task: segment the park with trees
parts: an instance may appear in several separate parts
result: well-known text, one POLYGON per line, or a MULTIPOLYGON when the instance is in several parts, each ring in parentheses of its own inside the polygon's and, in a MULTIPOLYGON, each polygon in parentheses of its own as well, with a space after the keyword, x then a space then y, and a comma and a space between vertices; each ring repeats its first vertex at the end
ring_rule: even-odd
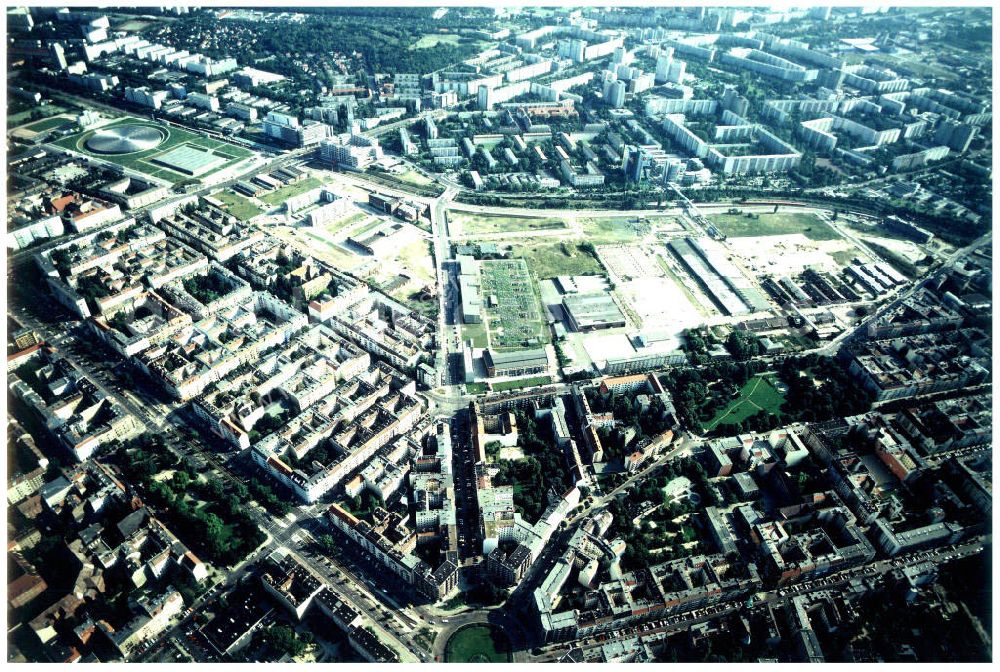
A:
POLYGON ((548 506, 548 493, 552 490, 558 497, 567 489, 568 476, 563 452, 556 444, 547 423, 538 423, 535 418, 522 411, 515 413, 518 432, 518 444, 524 454, 524 458, 517 460, 499 460, 496 464, 498 472, 492 479, 493 485, 512 485, 514 490, 514 506, 527 521, 536 522, 548 506))
POLYGON ((843 365, 834 359, 812 354, 785 357, 776 365, 758 360, 742 361, 711 360, 698 366, 679 367, 662 374, 661 381, 672 393, 675 407, 682 422, 690 427, 716 430, 722 426, 726 433, 769 430, 793 422, 814 422, 863 413, 871 408, 872 396, 853 380, 843 365), (768 373, 768 384, 778 389, 783 400, 770 399, 760 410, 744 417, 740 414, 720 423, 713 423, 721 411, 743 393, 750 378, 768 373))
POLYGON ((156 511, 159 518, 187 545, 214 564, 232 566, 243 560, 265 540, 265 536, 246 509, 249 491, 241 482, 228 485, 213 476, 201 477, 186 460, 176 458, 166 450, 163 438, 159 435, 145 434, 119 445, 112 458, 128 479, 156 511), (163 478, 163 472, 173 471, 169 478, 163 478))

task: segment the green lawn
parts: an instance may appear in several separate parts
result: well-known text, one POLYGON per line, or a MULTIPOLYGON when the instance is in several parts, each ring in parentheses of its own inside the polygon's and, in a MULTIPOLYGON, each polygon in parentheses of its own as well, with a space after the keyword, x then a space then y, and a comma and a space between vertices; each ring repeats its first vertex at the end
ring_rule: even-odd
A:
POLYGON ((752 219, 743 214, 726 214, 708 215, 708 219, 724 234, 731 237, 740 237, 793 234, 800 233, 813 240, 835 240, 841 238, 837 233, 814 214, 797 212, 793 213, 755 213, 752 219))
POLYGON ((504 663, 512 661, 512 656, 510 642, 506 635, 499 629, 487 624, 476 624, 462 627, 451 636, 446 645, 445 662, 470 663, 485 663, 489 662, 504 663))
POLYGON ((779 414, 779 410, 785 398, 783 394, 775 388, 769 377, 765 376, 757 376, 752 378, 741 388, 739 396, 733 400, 722 409, 707 423, 703 425, 703 430, 707 432, 712 431, 721 424, 735 424, 762 411, 775 415, 779 414))
POLYGON ((190 176, 150 162, 152 159, 170 150, 185 144, 217 155, 227 159, 226 163, 200 176, 202 178, 231 166, 233 162, 250 157, 252 152, 237 146, 215 140, 174 126, 170 126, 134 117, 124 117, 104 127, 109 128, 123 124, 150 126, 165 133, 166 137, 161 144, 150 150, 121 155, 106 155, 96 154, 86 149, 85 144, 95 131, 87 131, 59 139, 54 144, 58 146, 128 168, 173 183, 194 179, 190 176))
POLYGON ((485 383, 474 382, 472 383, 465 383, 467 394, 481 394, 485 393, 487 389, 485 383))
POLYGON ((516 244, 511 246, 514 256, 524 258, 531 270, 539 280, 549 279, 562 275, 606 275, 605 269, 593 256, 579 249, 576 243, 569 241, 561 243, 530 244, 516 244))
POLYGON ((304 179, 277 189, 274 191, 260 197, 260 200, 271 205, 280 205, 290 198, 304 193, 323 185, 323 181, 315 177, 308 177, 304 179))
POLYGON ((262 210, 249 199, 234 192, 226 190, 212 195, 224 203, 228 212, 234 216, 241 220, 248 220, 257 215, 261 214, 262 210))
POLYGON ((449 211, 448 220, 450 224, 458 224, 461 228, 461 235, 477 235, 507 233, 516 233, 525 231, 554 230, 566 228, 563 220, 556 218, 482 215, 455 211, 449 211))
POLYGON ((57 128, 70 124, 72 120, 61 117, 52 117, 50 118, 41 120, 26 126, 27 130, 38 133, 57 128))
POLYGON ((519 380, 506 381, 495 383, 491 383, 492 390, 496 392, 518 389, 529 387, 544 385, 552 382, 550 376, 538 376, 519 380))

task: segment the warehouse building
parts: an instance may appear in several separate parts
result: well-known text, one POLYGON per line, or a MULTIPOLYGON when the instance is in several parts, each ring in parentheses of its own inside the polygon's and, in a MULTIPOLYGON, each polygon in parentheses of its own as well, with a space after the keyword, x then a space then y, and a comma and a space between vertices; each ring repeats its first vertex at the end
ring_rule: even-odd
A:
POLYGON ((459 266, 459 282, 461 301, 462 321, 467 324, 480 323, 482 319, 480 313, 482 305, 478 264, 473 257, 466 255, 459 255, 457 259, 459 266))
POLYGON ((483 359, 489 377, 516 376, 544 373, 548 368, 548 357, 544 348, 533 348, 512 352, 495 352, 489 349, 483 351, 483 359))
POLYGON ((562 302, 564 310, 571 327, 576 331, 583 332, 622 327, 626 324, 624 316, 610 294, 605 292, 582 294, 572 294, 564 297, 562 302))

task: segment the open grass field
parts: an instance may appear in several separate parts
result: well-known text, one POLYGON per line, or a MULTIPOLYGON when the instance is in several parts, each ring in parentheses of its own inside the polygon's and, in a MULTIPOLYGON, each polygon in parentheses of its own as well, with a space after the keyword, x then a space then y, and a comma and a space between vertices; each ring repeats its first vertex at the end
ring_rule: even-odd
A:
POLYGON ((481 215, 464 212, 450 211, 448 215, 449 226, 460 228, 452 235, 474 235, 516 233, 527 231, 556 230, 565 228, 565 221, 555 218, 481 215))
POLYGON ((418 41, 411 45, 410 49, 425 49, 432 48, 440 44, 458 45, 460 36, 456 34, 424 34, 418 41))
POLYGON ((841 239, 837 233, 814 214, 797 212, 793 213, 754 213, 753 219, 743 214, 716 214, 707 216, 720 231, 730 237, 739 237, 781 235, 800 233, 813 240, 819 241, 841 239))
MULTIPOLYGON (((7 123, 8 129, 12 129, 22 124, 30 119, 33 112, 38 111, 47 116, 68 112, 68 109, 62 106, 43 103, 41 106, 37 107, 32 106, 22 111, 16 112, 7 116, 7 123)), ((23 104, 28 105, 25 101, 23 104)))
POLYGON ((104 127, 109 128, 123 124, 133 124, 153 127, 165 133, 166 138, 154 149, 127 154, 113 155, 99 154, 89 151, 85 144, 95 131, 86 131, 60 139, 53 144, 88 156, 93 157, 173 183, 194 179, 189 175, 152 163, 152 159, 182 145, 188 145, 227 159, 226 163, 200 176, 201 178, 229 167, 239 161, 250 157, 252 152, 228 143, 218 141, 183 129, 133 117, 124 117, 104 127))
POLYGON ((779 410, 784 400, 784 396, 774 385, 769 376, 754 376, 741 388, 739 396, 722 409, 707 423, 703 425, 703 430, 707 432, 715 429, 721 424, 735 424, 762 411, 775 415, 779 414, 779 410))
POLYGON ((230 190, 225 190, 212 195, 224 203, 228 212, 234 216, 241 220, 248 220, 262 213, 262 210, 249 199, 230 190))
POLYGON ((150 26, 152 22, 137 20, 129 20, 115 27, 116 30, 131 32, 139 32, 150 26))
POLYGON ((310 228, 302 228, 276 227, 271 230, 278 238, 294 245, 308 254, 316 256, 342 270, 349 272, 361 263, 360 257, 345 250, 333 242, 327 237, 310 228))
POLYGON ((834 261, 842 266, 846 266, 850 264, 854 258, 859 257, 863 259, 867 259, 867 255, 862 254, 860 251, 852 247, 851 249, 832 252, 830 254, 834 261))
POLYGON ((425 187, 433 184, 433 180, 414 170, 408 170, 404 172, 392 175, 399 181, 418 186, 425 187))
POLYGON ((646 235, 655 226, 668 230, 679 230, 683 228, 675 217, 652 217, 605 217, 583 218, 578 221, 588 239, 595 244, 622 242, 628 242, 646 235))
POLYGON ((539 280, 549 279, 562 275, 606 275, 605 269, 593 256, 579 248, 577 244, 571 241, 560 243, 552 243, 538 244, 533 243, 512 245, 512 252, 515 257, 521 257, 527 262, 528 266, 539 280))
POLYGON ((297 182, 281 187, 270 193, 261 196, 260 200, 271 205, 280 205, 290 198, 304 193, 323 185, 323 181, 315 177, 308 177, 297 182))
POLYGON ((548 335, 535 285, 527 266, 522 259, 508 260, 488 260, 481 263, 481 289, 484 317, 486 321, 490 346, 502 350, 537 346, 548 342, 548 335))
POLYGON ((431 242, 425 239, 420 238, 402 247, 397 248, 392 258, 392 263, 412 277, 426 284, 433 284, 435 275, 431 252, 431 242))
POLYGON ((463 341, 473 340, 473 347, 480 348, 484 348, 488 347, 488 343, 485 324, 480 323, 474 323, 470 324, 462 324, 461 329, 463 341))
POLYGON ((445 657, 445 662, 462 663, 503 663, 512 661, 511 645, 508 638, 501 630, 488 624, 473 624, 462 627, 453 634, 446 644, 445 657))
POLYGON ((643 224, 636 222, 635 218, 619 217, 609 217, 607 218, 588 218, 579 220, 580 225, 590 241, 597 243, 629 242, 634 240, 649 230, 643 224))

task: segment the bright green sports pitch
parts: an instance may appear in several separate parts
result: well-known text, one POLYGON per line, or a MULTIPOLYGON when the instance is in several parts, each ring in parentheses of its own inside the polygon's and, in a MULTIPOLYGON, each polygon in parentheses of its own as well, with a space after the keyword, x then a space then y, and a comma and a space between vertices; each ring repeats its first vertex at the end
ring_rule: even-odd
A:
POLYGON ((703 424, 703 430, 707 432, 714 430, 721 424, 736 424, 762 411, 774 415, 778 415, 781 406, 785 399, 784 395, 775 387, 769 376, 754 376, 740 390, 739 396, 717 412, 715 416, 707 423, 703 424))
POLYGON ((124 117, 101 128, 110 128, 124 124, 150 126, 163 132, 165 139, 156 147, 149 150, 119 155, 95 153, 86 148, 86 142, 97 130, 91 130, 63 138, 52 144, 77 152, 84 155, 119 165, 146 175, 173 183, 202 178, 213 173, 227 168, 253 155, 251 151, 234 145, 209 138, 183 129, 133 117, 124 117), (226 159, 226 163, 196 178, 154 163, 152 159, 184 144, 226 159))
POLYGON ((35 133, 41 133, 45 131, 65 126, 73 122, 72 120, 64 117, 51 117, 26 125, 26 129, 35 133))

